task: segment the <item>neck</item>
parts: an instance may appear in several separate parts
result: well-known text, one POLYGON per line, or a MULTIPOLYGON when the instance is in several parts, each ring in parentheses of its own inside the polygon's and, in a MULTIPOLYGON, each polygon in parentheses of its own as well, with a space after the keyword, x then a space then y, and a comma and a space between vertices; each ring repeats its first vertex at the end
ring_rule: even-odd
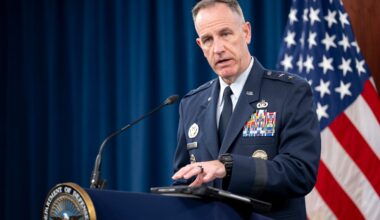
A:
POLYGON ((224 82, 229 85, 230 85, 234 82, 235 82, 238 77, 239 76, 240 76, 241 72, 239 75, 232 77, 226 78, 221 77, 224 82))
POLYGON ((235 82, 238 77, 249 67, 251 60, 252 59, 250 53, 248 57, 246 60, 243 70, 242 70, 237 74, 233 76, 225 78, 221 77, 224 82, 229 85, 230 85, 235 82))

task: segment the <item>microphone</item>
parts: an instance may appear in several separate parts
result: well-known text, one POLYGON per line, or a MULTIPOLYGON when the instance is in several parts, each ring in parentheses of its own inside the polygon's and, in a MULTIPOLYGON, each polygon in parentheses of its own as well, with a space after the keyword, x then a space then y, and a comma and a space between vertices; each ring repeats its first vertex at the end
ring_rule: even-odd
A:
POLYGON ((177 95, 173 95, 169 97, 165 100, 165 101, 155 108, 149 112, 129 124, 128 124, 119 130, 109 135, 102 143, 99 148, 99 151, 95 161, 95 163, 91 178, 91 183, 90 188, 95 189, 100 189, 104 188, 106 184, 106 180, 101 179, 101 173, 100 171, 102 154, 105 144, 113 137, 125 131, 129 128, 136 124, 140 121, 154 113, 159 110, 165 106, 170 105, 174 103, 178 100, 179 96, 177 95))

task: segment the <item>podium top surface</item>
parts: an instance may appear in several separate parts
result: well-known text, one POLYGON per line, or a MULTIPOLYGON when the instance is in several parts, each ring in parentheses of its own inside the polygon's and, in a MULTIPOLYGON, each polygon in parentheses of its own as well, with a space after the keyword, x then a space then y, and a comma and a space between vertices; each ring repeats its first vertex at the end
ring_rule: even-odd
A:
POLYGON ((96 214, 98 219, 179 219, 183 220, 192 219, 213 219, 217 220, 230 219, 256 219, 254 220, 269 219, 263 216, 246 209, 246 207, 233 207, 223 202, 218 201, 206 200, 195 198, 173 197, 147 193, 139 193, 119 191, 85 189, 90 196, 95 206, 96 214))

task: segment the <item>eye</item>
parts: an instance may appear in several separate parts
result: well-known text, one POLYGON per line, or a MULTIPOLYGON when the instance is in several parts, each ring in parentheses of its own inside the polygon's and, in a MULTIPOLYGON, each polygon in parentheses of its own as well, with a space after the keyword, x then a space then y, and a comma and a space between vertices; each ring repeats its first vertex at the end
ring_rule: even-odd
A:
POLYGON ((212 38, 208 37, 202 39, 202 44, 206 45, 204 46, 209 46, 212 42, 212 38))
POLYGON ((231 35, 231 32, 229 31, 223 31, 221 35, 223 37, 227 37, 231 35))

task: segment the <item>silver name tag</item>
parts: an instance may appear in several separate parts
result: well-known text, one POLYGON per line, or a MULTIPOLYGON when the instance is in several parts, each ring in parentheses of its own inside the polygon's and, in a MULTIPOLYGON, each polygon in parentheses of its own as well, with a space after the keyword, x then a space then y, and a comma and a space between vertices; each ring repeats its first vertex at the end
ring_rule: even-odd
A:
POLYGON ((187 143, 187 150, 195 149, 198 148, 197 143, 198 142, 190 142, 192 143, 187 143))

